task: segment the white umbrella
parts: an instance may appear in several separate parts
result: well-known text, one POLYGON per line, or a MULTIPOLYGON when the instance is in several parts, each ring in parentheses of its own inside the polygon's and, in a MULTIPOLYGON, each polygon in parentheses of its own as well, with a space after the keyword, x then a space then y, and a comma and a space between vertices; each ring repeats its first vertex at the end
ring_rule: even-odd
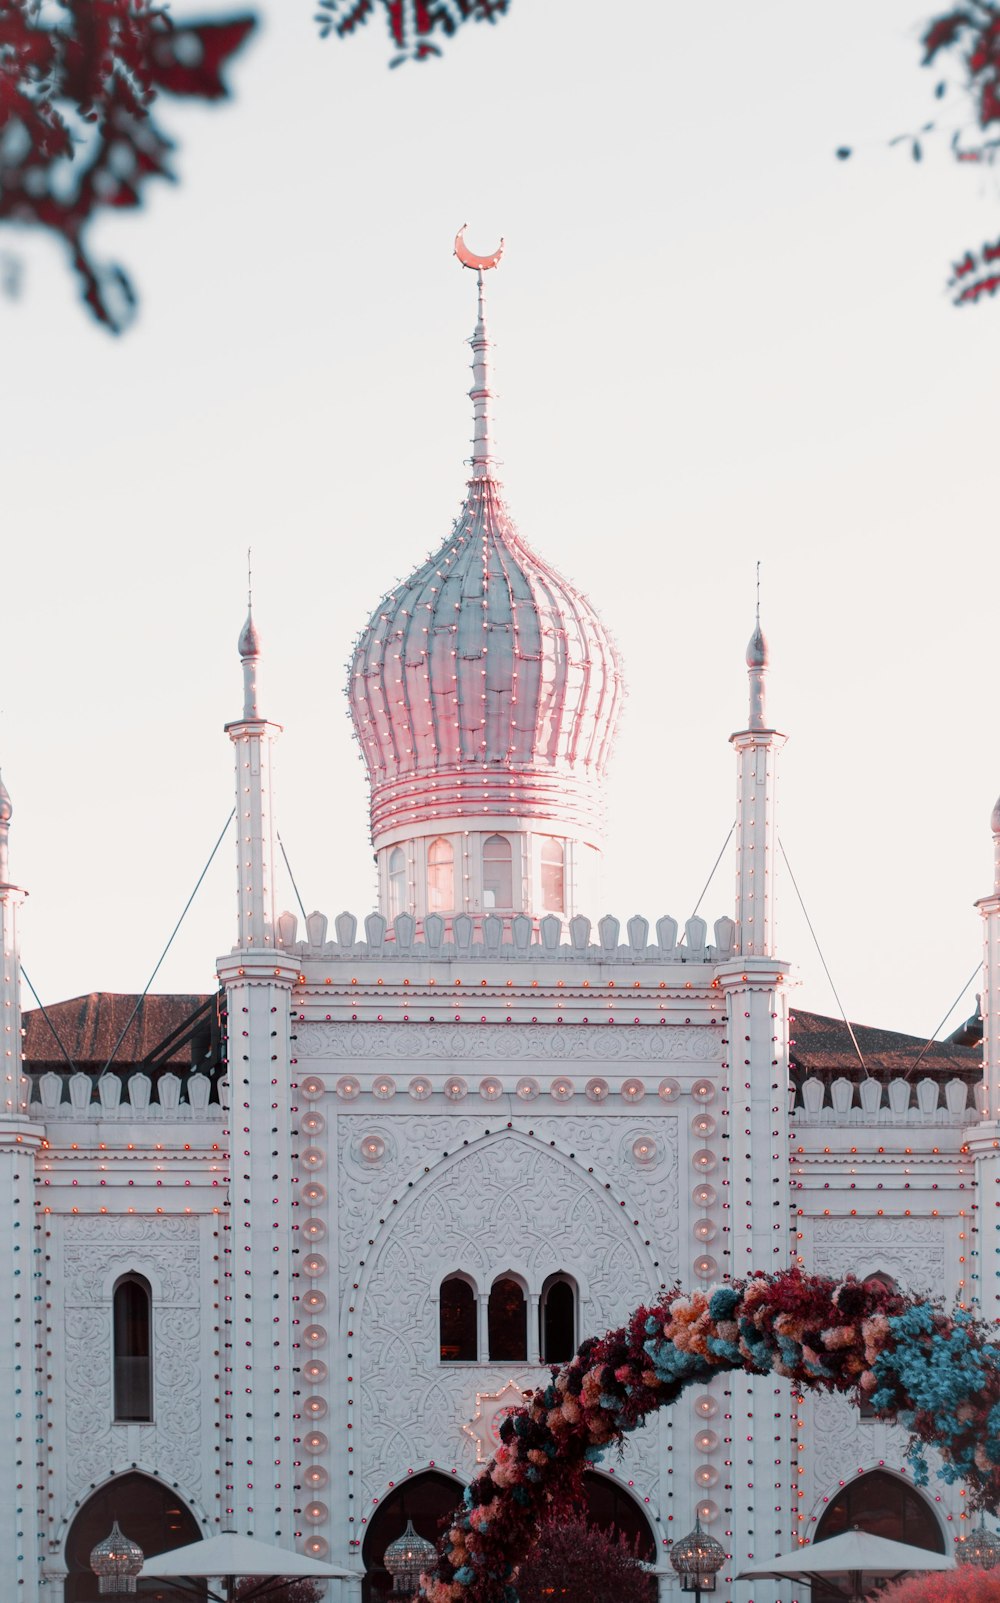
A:
POLYGON ((225 1532, 213 1537, 170 1550, 145 1561, 140 1578, 180 1578, 188 1580, 221 1577, 225 1588, 221 1594, 210 1591, 209 1595, 219 1603, 232 1603, 237 1580, 248 1577, 260 1577, 266 1582, 249 1594, 250 1598, 263 1598, 276 1589, 279 1581, 292 1578, 350 1578, 357 1573, 312 1559, 304 1555, 233 1532, 225 1532))
POLYGON ((742 1570, 737 1579, 790 1579, 810 1584, 821 1579, 829 1582, 831 1577, 844 1576, 847 1586, 841 1589, 844 1598, 855 1600, 864 1599, 864 1575, 870 1576, 869 1585, 913 1572, 950 1570, 956 1568, 955 1556, 892 1541, 864 1531, 855 1529, 837 1536, 810 1544, 767 1561, 763 1560, 742 1570))

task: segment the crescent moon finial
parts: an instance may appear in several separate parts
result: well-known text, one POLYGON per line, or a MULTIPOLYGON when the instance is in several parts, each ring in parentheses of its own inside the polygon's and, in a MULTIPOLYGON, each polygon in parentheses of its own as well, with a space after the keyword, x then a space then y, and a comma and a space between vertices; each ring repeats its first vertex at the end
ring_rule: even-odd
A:
POLYGON ((504 250, 504 238, 500 240, 499 245, 493 253, 480 256, 470 251, 465 242, 464 235, 467 224, 463 224, 456 235, 454 245, 454 253, 464 267, 482 272, 496 267, 501 260, 504 250))

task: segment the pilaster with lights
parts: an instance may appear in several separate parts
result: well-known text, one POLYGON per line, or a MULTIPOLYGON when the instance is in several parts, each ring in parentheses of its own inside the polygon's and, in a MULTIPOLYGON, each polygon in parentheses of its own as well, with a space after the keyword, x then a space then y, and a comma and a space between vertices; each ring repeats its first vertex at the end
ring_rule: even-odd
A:
POLYGON ((9 881, 8 840, 12 808, 8 792, 0 780, 0 934, 2 938, 2 972, 0 976, 2 1099, 0 1103, 0 1430, 6 1446, 0 1477, 0 1545, 6 1557, 10 1599, 33 1603, 39 1597, 38 1505, 42 1495, 38 1463, 44 1431, 43 1407, 44 1391, 36 1364, 36 1289, 38 1277, 34 1216, 34 1158, 43 1141, 43 1129, 29 1120, 27 1084, 22 1074, 19 949, 16 917, 25 893, 9 881))
MULTIPOLYGON (((748 726, 730 737, 738 760, 736 840, 736 956, 718 969, 716 977, 727 1001, 727 1037, 724 1097, 728 1112, 727 1173, 722 1186, 728 1190, 729 1246, 722 1270, 740 1280, 753 1271, 771 1272, 787 1266, 792 1251, 789 1206, 789 1031, 785 964, 778 958, 775 934, 776 801, 775 762, 785 737, 768 725, 765 698, 768 651, 758 616, 746 655, 749 683, 748 726)), ((730 1577, 762 1553, 780 1552, 794 1537, 793 1405, 787 1386, 768 1378, 733 1376, 728 1384, 732 1464, 727 1500, 732 1511, 728 1548, 731 1555, 730 1577)), ((741 1599, 746 1583, 737 1583, 733 1596, 741 1599)))
POLYGON ((293 1197, 295 1131, 290 1062, 290 998, 298 968, 274 947, 273 873, 275 834, 272 800, 271 749, 281 727, 267 721, 259 711, 260 642, 251 613, 239 639, 244 685, 243 718, 226 726, 235 749, 238 840, 238 945, 216 965, 227 994, 229 1083, 229 1208, 223 1252, 221 1435, 222 1526, 290 1547, 301 1529, 294 1478, 295 1438, 300 1432, 292 1310, 299 1242, 293 1197))
POLYGON ((996 801, 991 818, 994 855, 994 890, 976 904, 983 918, 984 953, 982 1010, 983 1022, 983 1081, 980 1096, 980 1121, 965 1133, 965 1142, 975 1162, 978 1215, 978 1251, 975 1260, 974 1300, 982 1317, 991 1323, 1000 1320, 1000 800, 996 801))

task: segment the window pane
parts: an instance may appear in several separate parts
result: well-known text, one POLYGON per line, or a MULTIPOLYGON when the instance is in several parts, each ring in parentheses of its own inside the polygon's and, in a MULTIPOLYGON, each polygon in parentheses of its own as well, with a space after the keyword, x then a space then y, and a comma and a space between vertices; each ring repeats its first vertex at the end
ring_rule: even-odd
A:
POLYGON ((495 1282, 490 1294, 488 1309, 489 1355, 491 1361, 527 1361, 527 1311, 523 1292, 516 1282, 503 1278, 495 1282))
POLYGON ((485 908, 512 908, 512 852, 510 840, 494 834, 485 841, 483 849, 483 904, 485 908))
POLYGON ((406 910, 406 860, 404 852, 398 847, 392 851, 389 860, 389 917, 394 918, 406 910))
POLYGON ((549 1286, 543 1295, 540 1311, 541 1329, 541 1353, 543 1361, 553 1363, 563 1363, 573 1357, 575 1350, 575 1299, 573 1286, 567 1279, 558 1279, 549 1286))
POLYGON ((442 838, 432 843, 428 851, 428 912, 441 913, 453 911, 455 906, 454 885, 454 856, 451 844, 442 838))
POLYGON ((113 1306, 114 1396, 114 1416, 116 1420, 148 1422, 152 1419, 152 1400, 150 1350, 150 1298, 148 1286, 139 1277, 124 1280, 115 1290, 113 1306))
POLYGON ((562 842, 553 838, 547 838, 542 842, 541 861, 541 884, 543 905, 546 910, 559 913, 565 911, 564 866, 564 848, 562 842))
POLYGON ((475 1362, 478 1356, 477 1305, 473 1286, 457 1277, 443 1282, 440 1297, 440 1358, 442 1362, 475 1362))

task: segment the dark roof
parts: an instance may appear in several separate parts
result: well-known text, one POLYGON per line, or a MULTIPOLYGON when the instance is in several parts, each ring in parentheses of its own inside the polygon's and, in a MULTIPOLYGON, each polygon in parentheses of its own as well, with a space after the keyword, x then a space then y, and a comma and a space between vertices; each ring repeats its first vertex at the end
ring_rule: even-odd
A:
POLYGON ((23 1013, 25 1065, 33 1072, 49 1066, 65 1070, 66 1062, 55 1035, 76 1068, 101 1070, 108 1061, 124 1028, 129 1024, 114 1059, 116 1065, 133 1065, 142 1062, 176 1031, 180 1031, 178 1039, 159 1060, 160 1066, 183 1064, 191 1066, 191 1043, 182 1027, 198 1009, 211 999, 206 995, 146 995, 107 993, 92 993, 48 1006, 44 1013, 38 1008, 23 1013))
MULTIPOLYGON (((918 1077, 960 1077, 977 1081, 982 1075, 982 1048, 957 1043, 950 1039, 934 1042, 928 1047, 925 1038, 854 1023, 853 1028, 868 1071, 874 1075, 888 1077, 916 1070, 918 1077)), ((863 1071, 844 1020, 794 1009, 791 1016, 791 1062, 800 1074, 861 1076, 863 1071)))

